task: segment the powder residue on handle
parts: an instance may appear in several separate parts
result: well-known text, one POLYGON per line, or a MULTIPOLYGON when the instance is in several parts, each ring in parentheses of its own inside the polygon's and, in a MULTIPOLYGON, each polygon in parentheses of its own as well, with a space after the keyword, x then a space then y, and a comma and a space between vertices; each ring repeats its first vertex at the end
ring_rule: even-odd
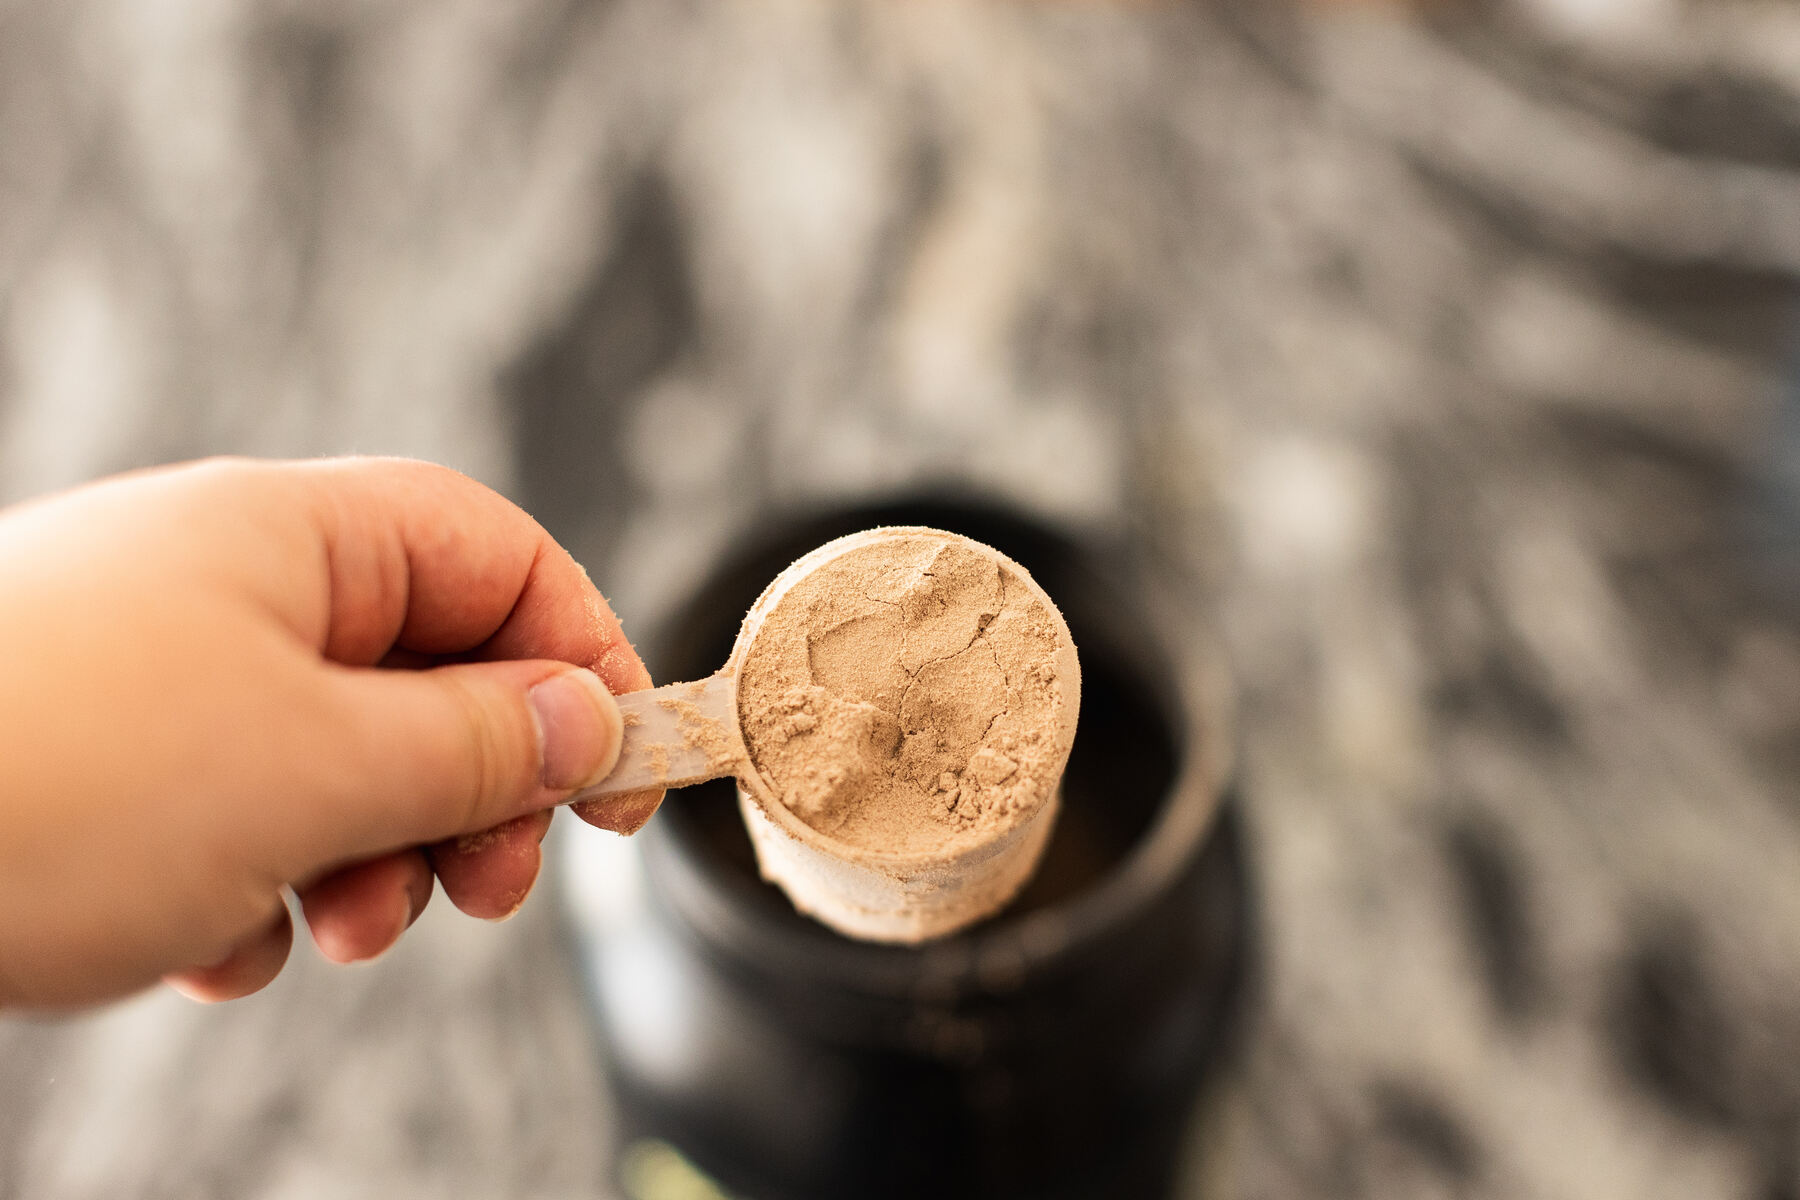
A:
POLYGON ((886 853, 951 852, 1016 824, 1046 800, 1055 788, 1067 749, 1056 736, 1065 694, 1054 665, 1060 626, 1022 578, 974 545, 936 534, 895 537, 850 550, 800 580, 767 617, 742 665, 739 683, 740 723, 753 763, 780 801, 805 823, 854 846, 886 853))
POLYGON ((736 741, 724 723, 709 714, 700 703, 707 683, 703 681, 688 685, 692 699, 663 698, 657 704, 677 718, 677 728, 686 747, 704 754, 711 769, 716 773, 729 773, 739 760, 736 741))

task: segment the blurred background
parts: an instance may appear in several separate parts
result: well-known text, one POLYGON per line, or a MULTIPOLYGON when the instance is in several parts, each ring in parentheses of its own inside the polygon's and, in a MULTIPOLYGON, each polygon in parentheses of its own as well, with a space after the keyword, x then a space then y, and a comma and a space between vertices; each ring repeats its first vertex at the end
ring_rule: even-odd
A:
MULTIPOLYGON (((1772 0, 1463 0, 1426 4, 833 2, 829 0, 452 0, 448 3, 108 0, 0 3, 0 499, 17 499, 128 467, 207 454, 405 453, 451 463, 515 497, 585 562, 632 630, 653 622, 760 513, 938 483, 979 488, 1163 564, 1226 647, 1242 703, 1240 770, 1261 901, 1262 972, 1231 1076, 1194 1128, 1195 1196, 1800 1198, 1800 5, 1772 0)), ((441 898, 403 945, 372 968, 327 970, 306 947, 266 994, 213 1011, 158 994, 79 1018, 0 1020, 0 1197, 606 1196, 608 1107, 558 907, 548 891, 498 929, 460 918, 441 898)))

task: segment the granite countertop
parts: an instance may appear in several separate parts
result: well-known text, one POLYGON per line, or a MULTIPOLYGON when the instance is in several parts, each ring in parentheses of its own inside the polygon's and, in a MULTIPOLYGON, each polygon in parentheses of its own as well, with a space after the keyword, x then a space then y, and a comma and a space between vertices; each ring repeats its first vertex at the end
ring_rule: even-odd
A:
MULTIPOLYGON (((1800 256, 1800 7, 1747 0, 1515 0, 1475 6, 1049 5, 875 3, 155 4, 99 0, 0 14, 0 498, 15 498, 130 465, 210 453, 401 452, 451 462, 519 498, 586 562, 632 628, 652 622, 760 511, 942 480, 976 485, 1165 564, 1224 643, 1241 692, 1243 797, 1263 908, 1262 974, 1232 1076, 1196 1127, 1195 1195, 1789 1198, 1800 1190, 1800 426, 1791 362, 1800 256)), ((604 1196, 608 1108, 565 924, 548 890, 501 928, 461 919, 440 899, 400 948, 370 968, 330 970, 304 949, 267 993, 211 1011, 159 993, 72 1020, 0 1020, 0 1197, 604 1196)))

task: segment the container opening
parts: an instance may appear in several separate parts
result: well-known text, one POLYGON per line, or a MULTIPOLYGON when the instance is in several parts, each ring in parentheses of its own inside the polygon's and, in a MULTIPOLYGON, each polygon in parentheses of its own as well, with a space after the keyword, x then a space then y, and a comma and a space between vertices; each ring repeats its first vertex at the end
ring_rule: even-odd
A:
MULTIPOLYGON (((1081 657, 1083 697, 1077 733, 1063 783, 1063 806, 1042 863, 1022 895, 1000 915, 946 941, 986 931, 1005 921, 1076 897, 1102 880, 1125 859, 1152 826, 1176 775, 1178 744, 1166 698, 1172 693, 1146 643, 1144 621, 1093 553, 1039 525, 986 505, 925 501, 838 512, 784 526, 781 535, 752 543, 714 575, 667 626, 667 635, 650 649, 657 678, 701 678, 727 659, 742 616, 767 584, 794 559, 835 536, 876 525, 929 525, 971 536, 1008 554, 1029 570, 1064 613, 1081 657)), ((658 817, 670 839, 713 867, 705 873, 740 905, 801 935, 840 941, 839 935, 795 913, 780 890, 760 881, 731 780, 692 786, 665 804, 658 817)))

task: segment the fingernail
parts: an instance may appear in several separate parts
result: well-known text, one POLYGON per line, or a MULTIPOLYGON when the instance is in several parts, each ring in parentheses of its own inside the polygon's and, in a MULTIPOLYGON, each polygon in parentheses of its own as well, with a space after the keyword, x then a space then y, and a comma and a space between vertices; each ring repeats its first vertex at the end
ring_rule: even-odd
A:
POLYGON ((496 924, 508 921, 520 911, 529 893, 529 888, 521 891, 512 899, 508 908, 502 912, 483 918, 488 921, 496 924))
POLYGON ((542 754, 541 780, 545 787, 561 790, 585 787, 602 780, 617 763, 624 724, 615 700, 595 673, 575 668, 538 683, 527 693, 538 724, 542 754))

